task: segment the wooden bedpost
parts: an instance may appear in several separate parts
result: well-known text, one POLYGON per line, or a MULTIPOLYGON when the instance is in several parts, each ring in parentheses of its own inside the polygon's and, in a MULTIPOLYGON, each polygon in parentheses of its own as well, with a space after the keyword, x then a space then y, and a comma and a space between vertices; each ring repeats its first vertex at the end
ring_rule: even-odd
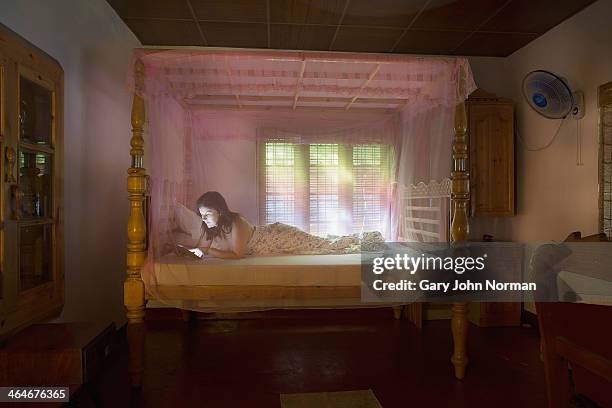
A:
POLYGON ((143 165, 144 149, 143 129, 145 120, 145 107, 141 93, 144 88, 144 64, 139 59, 135 65, 135 90, 131 115, 132 133, 130 154, 132 158, 131 166, 128 170, 127 186, 130 209, 127 230, 128 239, 127 250, 127 275, 124 285, 124 303, 127 310, 128 325, 127 332, 129 347, 129 369, 132 385, 136 387, 141 386, 143 368, 144 346, 144 336, 145 332, 144 323, 145 293, 144 284, 141 277, 141 270, 146 254, 145 242, 146 236, 146 227, 143 207, 147 185, 147 176, 143 165))
MULTIPOLYGON (((451 203, 453 210, 453 218, 451 228, 451 239, 453 243, 461 243, 468 239, 469 228, 467 210, 468 202, 470 197, 469 184, 467 130, 467 121, 465 104, 462 99, 456 107, 454 121, 454 129, 455 135, 452 148, 453 162, 451 196, 451 203)), ((468 329, 467 310, 467 302, 454 302, 452 308, 451 326, 454 344, 454 350, 451 360, 454 366, 456 379, 463 379, 468 361, 467 352, 467 333, 468 329)), ((461 68, 459 75, 459 86, 463 86, 465 73, 461 68)), ((459 95, 465 94, 460 90, 459 95)))

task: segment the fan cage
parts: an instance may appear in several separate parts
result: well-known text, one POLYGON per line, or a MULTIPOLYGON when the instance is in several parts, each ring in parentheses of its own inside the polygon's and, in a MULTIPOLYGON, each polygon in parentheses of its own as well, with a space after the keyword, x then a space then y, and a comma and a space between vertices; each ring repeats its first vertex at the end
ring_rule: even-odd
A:
POLYGON ((564 80, 560 77, 548 71, 542 70, 535 70, 526 75, 523 81, 523 95, 527 101, 530 107, 540 114, 551 119, 559 119, 564 118, 571 112, 574 105, 574 98, 571 90, 564 80), (538 106, 534 100, 534 96, 539 96, 545 98, 545 106, 538 106))

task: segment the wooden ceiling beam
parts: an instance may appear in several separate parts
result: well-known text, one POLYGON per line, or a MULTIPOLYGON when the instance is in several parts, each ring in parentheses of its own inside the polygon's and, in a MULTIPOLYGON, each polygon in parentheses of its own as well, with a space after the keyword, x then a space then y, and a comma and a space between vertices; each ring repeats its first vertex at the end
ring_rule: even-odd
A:
POLYGON ((299 77, 296 83, 296 88, 294 96, 293 105, 293 110, 295 110, 297 105, 299 94, 299 92, 302 81, 306 66, 306 59, 304 59, 302 63, 299 77))
MULTIPOLYGON (((228 58, 226 55, 225 60, 225 67, 227 74, 229 82, 230 92, 234 93, 233 88, 233 84, 231 70, 230 72, 228 58)), ((241 103, 239 94, 235 93, 236 102, 237 102, 239 108, 243 107, 242 106, 242 103, 241 103)))
MULTIPOLYGON (((299 78, 301 74, 303 79, 350 80, 367 80, 371 74, 365 72, 336 72, 306 71, 302 74, 297 70, 280 70, 268 69, 264 70, 258 69, 253 70, 247 69, 231 69, 230 71, 233 77, 272 78, 286 78, 290 79, 295 78, 299 78)), ((197 68, 193 69, 175 68, 172 67, 164 69, 164 74, 172 80, 173 79, 184 81, 185 79, 201 81, 204 77, 227 76, 227 70, 224 68, 197 68)), ((431 82, 435 80, 435 75, 412 75, 395 73, 393 74, 384 74, 374 79, 378 81, 401 81, 418 83, 425 82, 431 82)))
POLYGON ((378 72, 382 64, 378 64, 368 77, 366 81, 362 84, 357 93, 346 106, 344 109, 348 111, 353 103, 359 98, 360 94, 362 91, 374 77, 378 72))
POLYGON ((258 111, 291 112, 299 111, 310 112, 326 112, 349 113, 373 113, 392 114, 397 112, 395 108, 391 109, 387 108, 354 108, 350 111, 348 111, 343 107, 313 107, 297 106, 295 110, 290 106, 258 105, 242 105, 241 108, 237 108, 236 105, 219 104, 200 104, 196 105, 189 105, 190 109, 195 111, 206 110, 213 110, 258 111))
MULTIPOLYGON (((295 96, 249 95, 240 95, 241 102, 263 102, 268 101, 290 102, 295 100, 295 96)), ((354 103, 365 104, 383 104, 402 105, 410 100, 406 98, 371 98, 360 95, 354 103)), ((306 103, 338 103, 347 104, 354 98, 350 97, 319 97, 299 96, 299 101, 306 103)), ((219 101, 235 99, 235 95, 199 95, 189 98, 185 98, 184 101, 189 104, 197 104, 201 102, 212 101, 219 101)))
POLYGON ((270 7, 270 0, 266 0, 266 16, 267 36, 267 47, 271 49, 271 21, 270 12, 271 14, 270 7))

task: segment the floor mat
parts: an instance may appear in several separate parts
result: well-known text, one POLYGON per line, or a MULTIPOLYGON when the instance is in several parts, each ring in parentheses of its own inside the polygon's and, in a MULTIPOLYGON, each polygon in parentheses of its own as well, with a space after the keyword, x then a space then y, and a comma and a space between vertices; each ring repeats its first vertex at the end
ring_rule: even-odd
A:
POLYGON ((280 399, 282 408, 382 408, 371 389, 367 390, 362 390, 339 392, 306 393, 288 394, 281 394, 280 399))

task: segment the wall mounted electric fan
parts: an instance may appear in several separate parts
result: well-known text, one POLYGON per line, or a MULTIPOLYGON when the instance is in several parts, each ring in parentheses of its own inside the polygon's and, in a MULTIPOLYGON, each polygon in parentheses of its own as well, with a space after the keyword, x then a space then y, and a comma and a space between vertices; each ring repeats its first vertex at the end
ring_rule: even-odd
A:
POLYGON ((541 115, 549 119, 562 119, 557 130, 550 141, 544 146, 537 148, 530 148, 525 144, 527 150, 534 151, 543 150, 551 145, 558 133, 565 119, 570 116, 577 120, 577 154, 576 161, 577 165, 582 165, 581 154, 581 145, 580 124, 578 120, 584 118, 584 94, 580 91, 572 91, 565 79, 551 72, 543 70, 536 70, 527 74, 523 80, 522 89, 523 94, 527 102, 532 109, 541 115))
POLYGON ((574 119, 581 119, 584 115, 584 98, 583 93, 579 91, 573 92, 567 83, 564 79, 548 71, 542 70, 536 70, 527 74, 523 81, 523 94, 530 106, 537 112, 543 116, 550 119, 562 119, 571 114, 574 119))

